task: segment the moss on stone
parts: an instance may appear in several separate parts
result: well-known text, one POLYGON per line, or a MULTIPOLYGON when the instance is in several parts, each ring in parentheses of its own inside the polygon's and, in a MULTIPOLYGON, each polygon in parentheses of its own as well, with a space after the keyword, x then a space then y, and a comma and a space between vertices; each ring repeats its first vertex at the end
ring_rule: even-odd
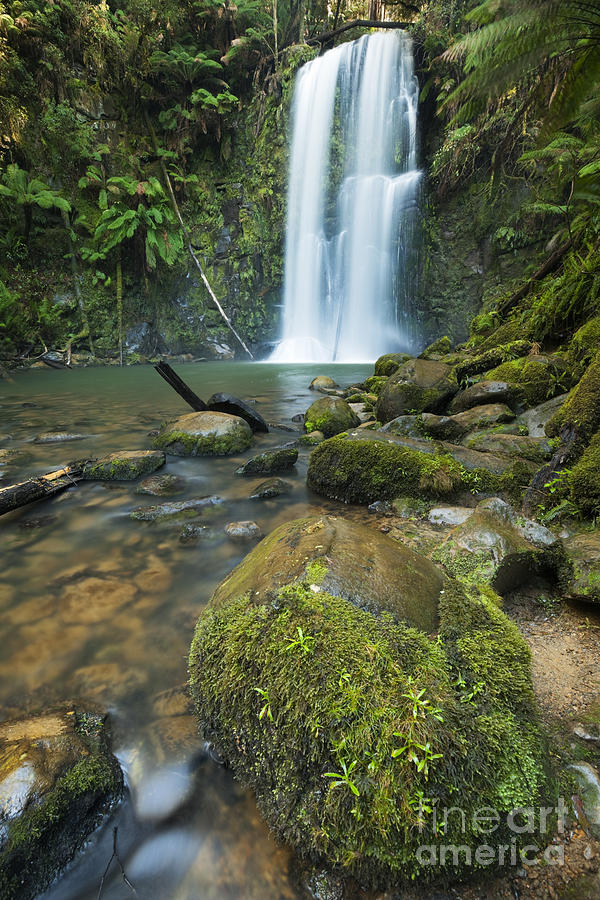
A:
POLYGON ((479 342, 477 344, 480 351, 484 351, 508 344, 520 340, 535 340, 535 334, 530 323, 520 315, 519 315, 501 324, 479 342))
POLYGON ((557 395, 565 392, 572 384, 571 378, 567 373, 565 363, 558 357, 527 356, 507 361, 486 373, 485 378, 491 381, 504 381, 510 384, 515 384, 520 388, 528 406, 535 406, 557 395))
MULTIPOLYGON (((376 375, 368 377, 364 383, 365 390, 369 393, 379 396, 381 391, 388 380, 388 376, 376 375)), ((399 367, 399 364, 394 371, 399 367)))
POLYGON ((381 356, 376 360, 374 370, 374 376, 383 376, 387 377, 395 373, 399 366, 411 358, 409 354, 401 353, 389 353, 381 356))
POLYGON ((558 436, 563 429, 576 431, 580 445, 585 446, 590 440, 592 436, 600 427, 600 351, 598 351, 578 384, 573 388, 565 402, 546 424, 546 434, 550 437, 558 436))
POLYGON ((277 837, 293 845, 300 855, 356 878, 366 887, 383 887, 413 880, 456 877, 473 871, 461 853, 455 865, 450 853, 441 867, 420 865, 417 847, 440 843, 431 811, 460 807, 466 817, 449 815, 442 843, 476 848, 483 838, 473 818, 475 810, 488 805, 505 815, 499 829, 484 839, 494 846, 514 838, 529 842, 531 835, 516 836, 508 830, 505 814, 517 807, 539 807, 547 791, 546 757, 537 722, 530 675, 528 649, 517 629, 505 617, 494 599, 449 583, 440 604, 443 611, 439 642, 385 614, 375 617, 337 596, 311 590, 308 581, 282 587, 274 601, 250 602, 244 595, 207 608, 197 624, 190 655, 190 685, 205 737, 213 740, 238 777, 255 791, 260 809, 277 837))
POLYGON ((600 431, 592 439, 590 443, 579 460, 571 470, 568 476, 570 499, 582 512, 593 517, 600 515, 600 431))
POLYGON ((164 453, 153 451, 142 450, 140 451, 126 451, 119 453, 114 453, 90 463, 84 467, 84 476, 87 480, 130 481, 151 473, 166 463, 164 453))
POLYGON ((442 356, 451 352, 452 348, 452 342, 448 336, 443 336, 431 344, 421 353, 419 358, 426 359, 438 359, 442 356))
POLYGON ((298 458, 298 450, 292 446, 283 446, 274 448, 257 455, 248 460, 245 464, 236 470, 236 475, 244 476, 251 475, 267 475, 289 470, 294 466, 298 458))
POLYGON ((507 361, 524 356, 532 349, 532 342, 523 340, 517 340, 468 357, 463 357, 454 367, 454 375, 459 383, 469 377, 483 373, 507 361))
POLYGON ((223 456, 235 454, 247 449, 252 444, 252 432, 247 422, 238 417, 219 412, 210 411, 193 413, 180 417, 172 423, 165 423, 153 443, 155 447, 162 449, 171 454, 181 456, 223 456))
POLYGON ((331 437, 359 425, 360 421, 345 399, 334 397, 322 397, 313 403, 306 412, 305 419, 305 430, 307 434, 317 430, 327 437, 331 437))

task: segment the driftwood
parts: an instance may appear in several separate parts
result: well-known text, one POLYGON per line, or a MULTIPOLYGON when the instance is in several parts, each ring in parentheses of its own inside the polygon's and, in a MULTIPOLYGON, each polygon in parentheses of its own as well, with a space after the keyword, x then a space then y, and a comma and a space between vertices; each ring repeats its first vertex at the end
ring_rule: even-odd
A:
POLYGON ((192 391, 167 363, 161 362, 154 366, 156 370, 171 387, 196 411, 205 411, 209 409, 208 405, 192 391))
POLYGON ((0 489, 0 515, 13 511, 28 504, 53 495, 75 484, 83 478, 82 468, 76 464, 72 464, 63 468, 44 475, 29 479, 23 482, 0 489))
POLYGON ((305 40, 306 45, 326 43, 341 34, 356 27, 383 29, 406 29, 410 23, 372 20, 357 19, 346 23, 339 27, 329 31, 305 40))

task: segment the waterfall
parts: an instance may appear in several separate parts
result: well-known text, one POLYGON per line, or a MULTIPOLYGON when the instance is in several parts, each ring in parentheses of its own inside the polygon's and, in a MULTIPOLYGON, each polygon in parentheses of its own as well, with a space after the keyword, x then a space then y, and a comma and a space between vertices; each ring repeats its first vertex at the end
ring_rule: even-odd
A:
POLYGON ((415 342, 413 308, 415 289, 415 231, 418 217, 417 122, 418 83, 414 73, 411 40, 405 33, 373 34, 339 46, 303 66, 298 73, 292 107, 292 138, 288 193, 282 340, 270 359, 281 362, 326 361, 370 361, 385 352, 411 349, 415 342))

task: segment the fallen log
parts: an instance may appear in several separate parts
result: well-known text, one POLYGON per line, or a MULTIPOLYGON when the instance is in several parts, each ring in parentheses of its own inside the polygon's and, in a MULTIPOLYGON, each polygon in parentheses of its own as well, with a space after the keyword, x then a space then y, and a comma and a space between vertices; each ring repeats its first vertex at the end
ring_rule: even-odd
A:
POLYGON ((171 387, 196 411, 205 411, 209 408, 205 402, 195 394, 167 363, 161 362, 154 366, 156 370, 171 387))
POLYGON ((82 467, 74 463, 60 469, 44 475, 29 479, 23 482, 0 489, 0 515, 8 513, 28 504, 53 495, 75 484, 83 478, 82 467))

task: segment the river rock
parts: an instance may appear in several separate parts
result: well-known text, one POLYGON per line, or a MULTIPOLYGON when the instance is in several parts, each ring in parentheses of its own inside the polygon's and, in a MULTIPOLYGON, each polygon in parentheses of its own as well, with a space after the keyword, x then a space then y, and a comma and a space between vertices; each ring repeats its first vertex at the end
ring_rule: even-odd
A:
POLYGON ((34 439, 34 443, 38 444, 55 443, 59 443, 82 440, 91 436, 83 434, 64 432, 47 432, 39 435, 34 439))
POLYGON ((184 545, 194 545, 211 534, 210 529, 205 526, 188 523, 184 526, 179 535, 179 542, 184 545))
POLYGON ((168 521, 179 521, 201 515, 203 509, 223 503, 223 498, 213 495, 200 498, 168 502, 160 505, 136 508, 130 514, 130 518, 137 521, 161 522, 168 521))
POLYGON ((226 456, 246 450, 252 444, 252 431, 247 422, 240 417, 214 411, 188 413, 170 423, 164 424, 154 440, 154 446, 165 450, 169 453, 179 456, 226 456))
POLYGON ((0 873, 0 897, 28 900, 42 892, 87 839, 91 832, 120 796, 123 786, 122 774, 116 759, 109 753, 102 716, 69 709, 0 724, 0 873))
POLYGON ((518 387, 503 381, 483 380, 456 394, 450 406, 450 413, 455 414, 465 411, 477 406, 493 404, 504 404, 515 410, 523 397, 518 387))
POLYGON ((567 555, 573 566, 573 579, 567 591, 567 596, 588 602, 600 604, 600 531, 578 534, 567 539, 564 544, 567 555))
POLYGON ((305 415, 305 431, 309 433, 315 431, 321 431, 325 437, 330 437, 356 427, 361 423, 359 418, 345 400, 341 398, 328 396, 320 398, 310 406, 305 415))
POLYGON ((600 839, 600 779, 596 770, 593 766, 586 762, 578 762, 567 766, 574 774, 578 782, 585 814, 591 831, 597 839, 600 839))
POLYGON ((468 583, 489 583, 501 594, 511 590, 528 581, 535 575, 548 574, 562 581, 566 577, 568 566, 561 543, 552 532, 535 522, 521 517, 508 503, 496 497, 481 501, 466 521, 453 529, 438 548, 431 555, 432 559, 443 564, 447 571, 468 583))
POLYGON ((242 542, 262 538, 263 534, 257 523, 253 521, 240 521, 228 523, 225 527, 225 534, 233 540, 242 542))
POLYGON ((466 434, 477 428, 485 428, 509 422, 514 419, 515 415, 509 407, 504 404, 485 404, 464 411, 451 416, 440 416, 424 413, 422 417, 424 431, 430 436, 437 439, 453 441, 459 441, 466 434))
POLYGON ((306 446, 310 447, 315 446, 322 442, 325 438, 324 434, 320 431, 313 431, 306 434, 300 435, 296 442, 300 446, 306 446))
POLYGON ((406 619, 425 632, 433 631, 438 621, 437 606, 444 576, 437 567, 424 558, 368 527, 332 516, 300 518, 280 526, 257 546, 216 590, 213 600, 216 605, 228 598, 249 592, 256 603, 274 597, 282 586, 298 579, 306 579, 314 588, 341 596, 360 607, 376 614, 387 611, 399 619, 406 619))
POLYGON ((144 479, 136 487, 134 493, 139 495, 162 496, 171 496, 181 492, 184 487, 184 483, 182 479, 172 474, 163 474, 161 475, 154 475, 144 479))
POLYGON ((291 490, 291 485, 283 480, 275 477, 260 483, 253 491, 250 495, 248 499, 271 499, 281 495, 287 493, 291 490))
POLYGON ((152 472, 164 465, 166 460, 165 455, 162 451, 154 450, 137 450, 116 452, 89 463, 84 468, 84 478, 88 480, 97 480, 120 481, 132 480, 152 472))
POLYGON ((523 357, 507 361, 486 373, 486 379, 504 381, 518 386, 527 406, 534 406, 543 402, 549 398, 564 392, 573 386, 573 375, 563 357, 557 354, 553 355, 530 354, 523 357))
MULTIPOLYGON (((529 648, 493 598, 444 577, 425 558, 382 535, 376 529, 327 516, 288 522, 262 541, 218 588, 197 623, 189 659, 190 687, 205 737, 229 765, 235 777, 255 792, 263 816, 277 838, 340 876, 378 885, 381 890, 409 882, 423 872, 416 859, 424 838, 421 829, 406 827, 406 809, 417 790, 437 796, 446 784, 452 783, 452 805, 465 812, 464 822, 471 823, 475 811, 501 797, 502 809, 539 806, 548 788, 545 743, 541 737, 531 681, 529 648), (408 755, 406 740, 431 749, 420 772, 408 755), (433 622, 441 639, 436 641, 427 632, 433 622)), ((481 830, 450 816, 443 843, 465 845, 473 850, 481 844, 481 830)), ((486 843, 502 844, 504 836, 486 834, 486 843)), ((516 835, 515 842, 530 840, 530 835, 516 835)), ((446 872, 457 879, 467 872, 446 872)))
POLYGON ((547 438, 543 437, 537 438, 514 434, 497 433, 487 431, 483 432, 474 432, 463 440, 464 446, 478 451, 524 458, 540 463, 551 458, 553 452, 547 438))
POLYGON ((403 415, 395 418, 386 423, 380 430, 381 432, 404 436, 418 440, 422 440, 424 436, 423 420, 420 415, 403 415))
POLYGON ((243 465, 237 469, 235 474, 240 476, 259 475, 267 475, 288 470, 292 468, 298 459, 298 450, 293 446, 284 446, 271 449, 255 456, 250 459, 243 465))
POLYGON ((458 388, 457 383, 451 379, 451 368, 439 362, 420 359, 411 359, 400 366, 396 372, 388 378, 379 394, 376 409, 377 420, 386 423, 399 416, 427 411, 436 411, 452 398, 458 388))
POLYGON ((328 376, 316 376, 311 382, 308 389, 316 391, 335 389, 339 388, 339 386, 333 379, 328 376))
POLYGON ((388 377, 396 372, 400 366, 412 358, 409 354, 403 353, 391 353, 380 356, 375 363, 374 372, 375 376, 383 376, 388 377))
POLYGON ((429 511, 428 518, 431 523, 436 525, 451 526, 461 525, 465 522, 474 514, 474 508, 453 506, 438 506, 433 508, 429 511))
POLYGON ((232 395, 224 393, 216 393, 211 396, 208 401, 208 409, 237 416, 247 422, 253 433, 265 433, 269 431, 269 427, 263 417, 254 408, 244 401, 232 395))

